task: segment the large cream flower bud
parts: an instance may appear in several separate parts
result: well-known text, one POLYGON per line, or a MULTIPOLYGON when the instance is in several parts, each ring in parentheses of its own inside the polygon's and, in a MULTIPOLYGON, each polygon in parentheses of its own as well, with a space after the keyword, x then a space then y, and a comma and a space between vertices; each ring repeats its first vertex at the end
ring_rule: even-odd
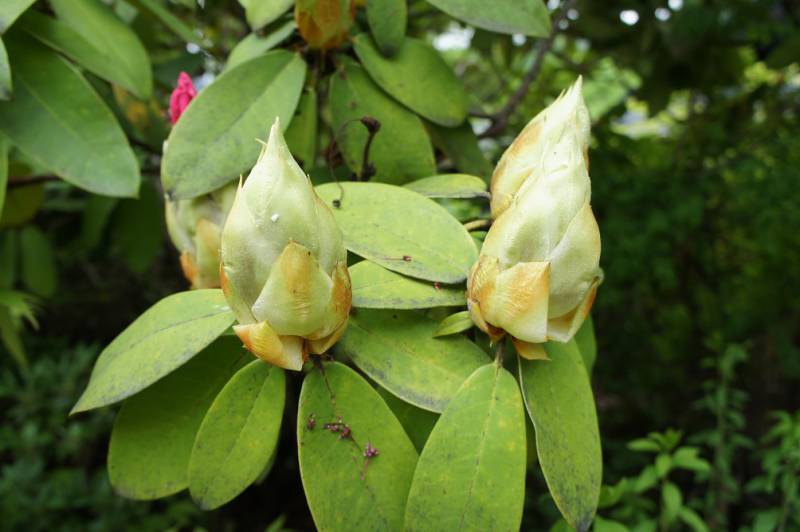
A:
POLYGON ((551 145, 568 131, 574 132, 583 154, 588 172, 588 145, 590 137, 590 120, 589 113, 582 96, 582 80, 580 76, 575 83, 558 97, 553 103, 538 114, 530 121, 503 154, 491 178, 491 207, 492 217, 496 218, 511 204, 512 200, 526 180, 539 178, 538 172, 547 147, 551 145))
POLYGON ((582 131, 565 129, 560 138, 552 138, 536 171, 538 177, 525 182, 508 207, 497 219, 487 234, 478 260, 471 270, 468 280, 468 303, 473 321, 493 338, 498 340, 506 332, 512 336, 519 352, 524 356, 535 357, 540 352, 534 344, 552 340, 566 342, 571 339, 589 312, 602 276, 599 266, 600 248, 600 233, 590 205, 590 181, 585 163, 582 131))
POLYGON ((291 155, 276 119, 268 140, 244 185, 240 185, 222 234, 221 249, 221 280, 225 296, 239 323, 234 330, 250 351, 267 362, 288 369, 300 370, 309 353, 322 354, 339 339, 345 329, 351 304, 351 289, 342 234, 330 210, 315 193, 311 183, 291 155))
POLYGON ((175 247, 181 252, 180 263, 184 274, 194 288, 214 288, 220 286, 219 273, 219 253, 222 228, 233 201, 236 189, 235 184, 231 183, 213 192, 196 198, 174 201, 166 198, 165 202, 166 218, 168 233, 175 247))

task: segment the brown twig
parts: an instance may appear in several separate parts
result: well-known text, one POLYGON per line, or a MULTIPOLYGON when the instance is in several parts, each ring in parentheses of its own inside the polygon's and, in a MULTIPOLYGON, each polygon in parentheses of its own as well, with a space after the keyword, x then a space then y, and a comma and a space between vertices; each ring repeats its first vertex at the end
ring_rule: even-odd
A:
POLYGON ((540 43, 539 48, 530 69, 525 75, 520 85, 509 99, 505 106, 492 116, 492 124, 488 129, 479 135, 480 138, 495 136, 503 131, 508 124, 510 118, 516 108, 521 102, 527 93, 532 83, 538 76, 544 62, 544 58, 552 47, 555 39, 560 32, 560 24, 574 4, 576 0, 566 0, 561 4, 559 12, 552 19, 552 27, 550 35, 540 43))

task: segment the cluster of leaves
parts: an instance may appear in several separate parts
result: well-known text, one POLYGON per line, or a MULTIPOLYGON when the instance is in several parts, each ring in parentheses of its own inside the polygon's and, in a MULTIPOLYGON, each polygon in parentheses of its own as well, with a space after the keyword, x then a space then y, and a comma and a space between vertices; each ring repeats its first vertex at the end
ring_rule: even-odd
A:
POLYGON ((190 501, 173 500, 155 505, 129 502, 113 493, 104 467, 106 436, 113 421, 113 413, 108 411, 97 412, 66 425, 64 420, 83 380, 87 377, 98 349, 85 346, 69 347, 66 341, 52 339, 35 343, 38 355, 21 374, 7 358, 0 363, 0 408, 4 414, 0 432, 0 512, 4 516, 2 528, 9 530, 82 530, 101 531, 134 528, 138 530, 164 530, 201 525, 207 520, 190 501))

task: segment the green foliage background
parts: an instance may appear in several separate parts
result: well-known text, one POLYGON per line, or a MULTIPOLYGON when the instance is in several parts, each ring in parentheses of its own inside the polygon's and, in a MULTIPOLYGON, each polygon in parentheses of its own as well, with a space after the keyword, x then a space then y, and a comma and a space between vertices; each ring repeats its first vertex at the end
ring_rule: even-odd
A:
MULTIPOLYGON (((711 529, 772 530, 798 506, 796 479, 800 419, 775 412, 800 409, 796 391, 800 377, 800 172, 800 40, 800 9, 789 0, 660 2, 625 0, 594 2, 577 1, 532 86, 499 129, 481 139, 481 147, 493 162, 528 120, 579 74, 584 75, 586 96, 594 121, 591 151, 592 202, 602 232, 605 279, 593 311, 598 348, 593 380, 604 449, 604 485, 626 479, 639 486, 600 511, 599 531, 605 517, 633 525, 654 519, 677 531, 690 523, 665 520, 677 490, 683 503, 699 513, 711 529), (628 441, 674 427, 712 467, 688 467, 660 476, 661 491, 653 496, 649 476, 679 445, 654 438, 654 463, 628 441), (620 21, 625 9, 640 15, 633 26, 620 21), (658 19, 656 9, 669 10, 669 20, 658 19)), ((91 195, 57 180, 8 188, 0 237, 2 287, 18 287, 34 295, 38 330, 27 324, 21 337, 30 362, 21 366, 3 352, 0 403, 3 421, 0 442, 0 529, 91 530, 263 529, 282 515, 291 529, 312 527, 293 452, 293 423, 285 423, 271 481, 252 487, 234 502, 210 514, 198 510, 184 493, 158 503, 130 502, 111 494, 104 467, 111 411, 98 411, 66 424, 66 415, 88 375, 98 345, 104 345, 145 309, 165 295, 185 288, 173 250, 165 238, 157 180, 158 154, 168 128, 163 111, 178 72, 218 72, 232 47, 248 33, 244 10, 238 3, 207 0, 204 10, 189 1, 168 3, 179 24, 203 28, 206 52, 188 51, 182 36, 145 14, 132 19, 132 28, 146 45, 153 67, 154 99, 146 104, 87 75, 90 82, 118 118, 133 146, 143 179, 139 199, 114 199, 91 195), (7 279, 9 262, 18 264, 19 277, 7 279)), ((535 61, 537 39, 473 31, 467 45, 448 48, 444 55, 466 86, 478 132, 490 125, 485 118, 505 105, 535 61)), ((412 34, 443 46, 466 35, 463 27, 422 1, 409 6, 412 34)), ((559 519, 538 469, 530 469, 523 530, 547 530, 559 519)), ((11 149, 9 175, 20 178, 41 175, 36 162, 11 149)), ((116 2, 122 15, 149 1, 116 2)), ((480 161, 469 171, 487 177, 480 161)), ((440 168, 447 169, 448 158, 438 151, 440 168)), ((425 124, 438 147, 435 125, 425 124)), ((783 527, 800 526, 787 517, 783 527)))

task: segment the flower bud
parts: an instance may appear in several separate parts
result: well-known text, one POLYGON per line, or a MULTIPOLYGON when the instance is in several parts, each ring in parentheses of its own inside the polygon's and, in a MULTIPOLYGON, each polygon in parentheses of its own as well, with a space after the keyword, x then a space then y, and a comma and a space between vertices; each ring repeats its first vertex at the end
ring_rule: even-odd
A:
POLYGON ((590 120, 588 111, 582 96, 582 80, 580 76, 576 82, 550 105, 534 117, 525 127, 503 154, 491 178, 491 210, 493 218, 497 218, 510 204, 513 198, 527 179, 538 179, 537 173, 547 146, 551 146, 569 130, 574 133, 583 152, 588 172, 588 145, 590 134, 590 120))
POLYGON ((240 184, 222 234, 221 249, 221 280, 225 296, 239 323, 234 329, 249 350, 267 362, 289 369, 300 370, 309 353, 322 354, 343 335, 351 304, 351 289, 342 234, 329 207, 316 195, 310 181, 292 157, 276 120, 267 143, 244 185, 240 184))
POLYGON ((552 340, 567 342, 572 338, 590 310, 602 273, 599 267, 600 247, 600 233, 590 205, 591 188, 584 153, 585 132, 564 127, 560 137, 549 136, 544 157, 536 168, 536 178, 527 180, 488 231, 478 260, 471 270, 468 280, 468 303, 473 321, 494 339, 499 339, 506 332, 512 336, 521 355, 537 359, 541 354, 534 344, 552 340))
POLYGON ((299 33, 312 49, 326 50, 337 47, 345 40, 352 25, 355 15, 355 2, 351 0, 296 0, 295 5, 295 18, 299 33))
POLYGON ((190 76, 185 72, 180 72, 178 79, 178 84, 171 94, 169 108, 170 120, 173 125, 175 124, 191 101, 196 97, 197 93, 190 76))
POLYGON ((236 189, 235 183, 231 183, 213 192, 196 198, 173 201, 168 198, 165 201, 167 229, 172 242, 181 253, 180 261, 183 272, 194 288, 212 288, 219 287, 220 237, 225 220, 233 202, 236 189))

